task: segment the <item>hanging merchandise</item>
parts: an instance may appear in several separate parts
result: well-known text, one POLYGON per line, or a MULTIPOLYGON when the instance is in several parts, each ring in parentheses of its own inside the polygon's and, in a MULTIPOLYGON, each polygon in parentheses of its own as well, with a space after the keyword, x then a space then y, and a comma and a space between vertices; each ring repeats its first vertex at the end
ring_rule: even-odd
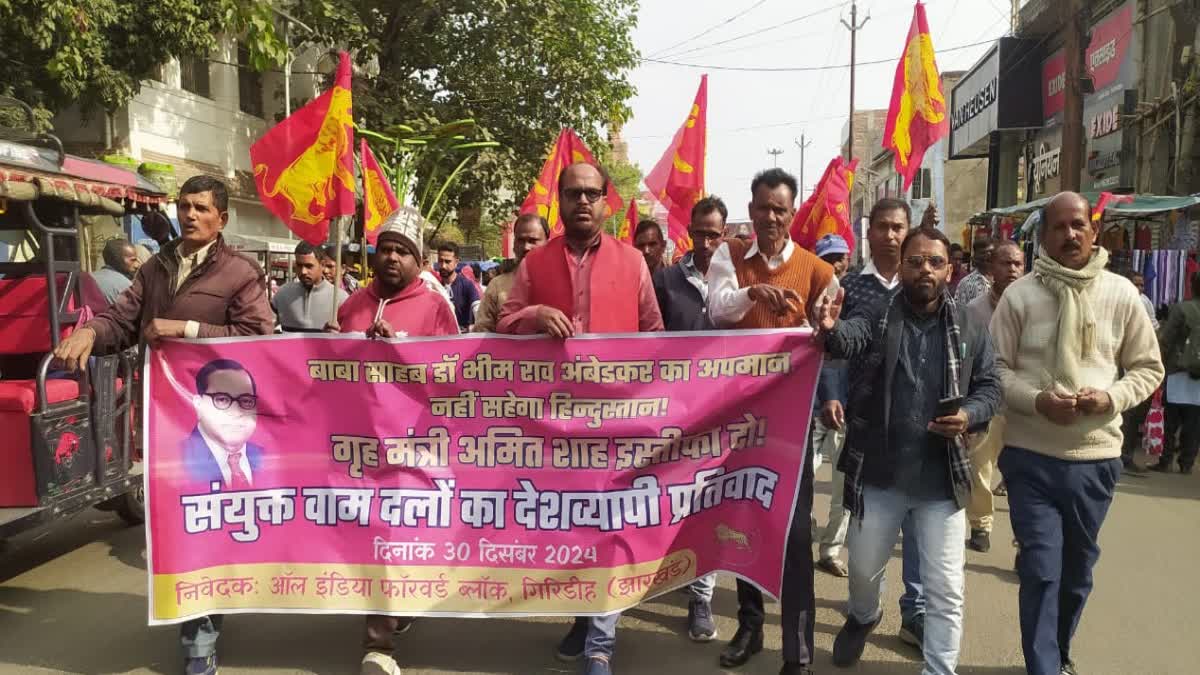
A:
POLYGON ((1138 221, 1135 227, 1134 242, 1134 248, 1141 250, 1149 250, 1153 248, 1153 228, 1148 222, 1142 221, 1138 221))

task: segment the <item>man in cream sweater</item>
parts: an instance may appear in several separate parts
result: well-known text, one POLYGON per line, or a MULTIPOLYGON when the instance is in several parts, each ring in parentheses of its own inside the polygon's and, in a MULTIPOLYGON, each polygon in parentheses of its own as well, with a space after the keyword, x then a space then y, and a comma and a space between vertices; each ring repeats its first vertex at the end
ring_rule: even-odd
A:
POLYGON ((1005 447, 998 463, 1008 486, 1012 526, 1018 542, 1019 607, 1024 657, 1029 675, 1076 675, 1069 646, 1092 586, 1092 568, 1099 557, 1099 532, 1121 472, 1121 414, 1149 397, 1165 375, 1154 331, 1133 283, 1105 270, 1109 253, 1095 244, 1098 232, 1087 200, 1077 193, 1063 192, 1053 197, 1043 210, 1041 248, 1032 273, 1012 284, 1000 300, 990 324, 1007 407, 1005 447))

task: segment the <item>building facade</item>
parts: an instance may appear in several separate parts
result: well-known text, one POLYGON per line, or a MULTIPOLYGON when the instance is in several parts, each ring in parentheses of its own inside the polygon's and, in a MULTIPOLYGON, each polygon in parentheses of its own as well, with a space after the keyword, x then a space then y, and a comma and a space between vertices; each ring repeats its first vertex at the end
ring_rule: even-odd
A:
MULTIPOLYGON (((85 156, 120 155, 131 159, 134 164, 164 165, 172 169, 176 186, 193 175, 204 174, 225 179, 230 189, 230 233, 282 245, 292 237, 286 227, 262 206, 254 187, 248 149, 270 127, 285 116, 284 75, 280 72, 257 73, 247 66, 248 54, 233 40, 225 40, 210 56, 171 61, 161 67, 156 78, 142 83, 141 89, 128 103, 110 114, 69 108, 54 118, 55 131, 68 152, 85 156)), ((323 71, 332 72, 336 64, 322 49, 296 53, 289 84, 293 110, 319 94, 323 71)))

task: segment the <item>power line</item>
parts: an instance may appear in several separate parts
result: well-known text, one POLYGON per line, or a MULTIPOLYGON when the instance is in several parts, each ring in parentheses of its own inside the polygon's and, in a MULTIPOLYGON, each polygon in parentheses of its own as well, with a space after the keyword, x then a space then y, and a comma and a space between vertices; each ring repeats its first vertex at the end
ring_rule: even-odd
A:
POLYGON ((660 56, 703 36, 719 28, 729 24, 764 4, 768 0, 759 0, 755 4, 704 30, 671 46, 658 50, 649 56, 660 56))
MULTIPOLYGON (((723 134, 747 131, 796 126, 809 123, 835 120, 842 119, 845 115, 832 115, 830 116, 776 123, 721 129, 709 129, 710 134, 723 134)), ((672 137, 674 133, 668 133, 664 134, 628 136, 626 140, 660 138, 672 137)))
POLYGON ((829 6, 811 13, 782 22, 772 26, 762 28, 730 38, 710 44, 671 54, 669 58, 676 58, 682 55, 722 45, 752 37, 756 37, 768 32, 796 23, 800 21, 818 16, 824 13, 842 8, 846 4, 845 2, 829 6))
MULTIPOLYGON (((750 72, 811 72, 844 69, 850 68, 850 64, 842 64, 827 66, 795 67, 747 67, 723 66, 689 63, 643 57, 642 62, 708 70, 750 72)), ((967 49, 996 42, 994 37, 993 39, 937 50, 939 54, 967 49)), ((888 64, 896 64, 897 58, 891 58, 872 61, 857 62, 857 66, 888 64)))

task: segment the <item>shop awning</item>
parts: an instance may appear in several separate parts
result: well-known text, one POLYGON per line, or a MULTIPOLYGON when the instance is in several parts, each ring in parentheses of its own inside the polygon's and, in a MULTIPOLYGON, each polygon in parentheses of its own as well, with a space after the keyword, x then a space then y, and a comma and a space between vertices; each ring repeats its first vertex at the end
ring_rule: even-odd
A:
MULTIPOLYGON (((1144 216, 1189 208, 1200 203, 1200 193, 1194 195, 1178 196, 1134 195, 1133 201, 1107 206, 1104 214, 1128 217, 1144 216)), ((978 214, 975 218, 1002 217, 1010 217, 1026 215, 1042 207, 1049 202, 1050 196, 1039 200, 1011 206, 992 209, 978 214)), ((1100 194, 1096 192, 1084 192, 1083 195, 1094 205, 1100 194)))

